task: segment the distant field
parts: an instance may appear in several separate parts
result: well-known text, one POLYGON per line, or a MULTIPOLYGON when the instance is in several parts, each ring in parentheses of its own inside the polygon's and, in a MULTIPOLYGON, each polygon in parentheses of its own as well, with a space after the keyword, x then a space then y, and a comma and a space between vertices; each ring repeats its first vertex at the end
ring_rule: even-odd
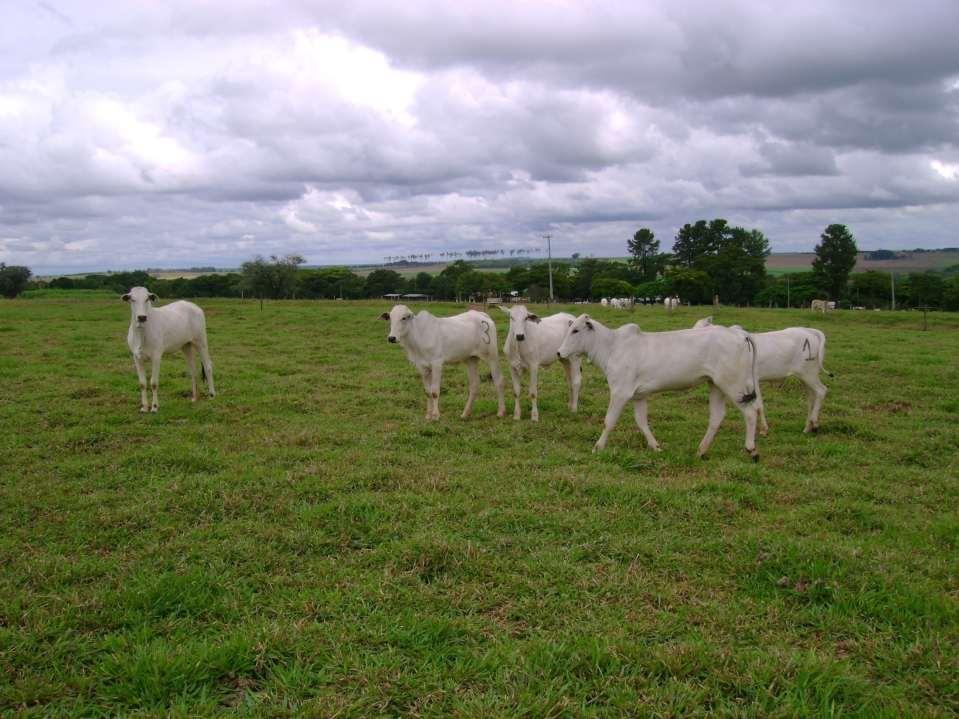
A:
MULTIPOLYGON (((873 270, 893 271, 906 273, 942 269, 954 264, 959 264, 959 251, 929 251, 920 253, 906 252, 902 258, 891 260, 875 260, 865 259, 865 253, 860 253, 854 271, 859 272, 873 270)), ((766 263, 767 271, 774 275, 810 270, 815 254, 811 253, 777 253, 769 256, 766 263)))
MULTIPOLYGON (((654 397, 649 418, 665 451, 651 454, 626 413, 603 454, 591 454, 606 409, 607 389, 595 366, 585 366, 581 412, 569 416, 561 370, 553 366, 540 373, 540 423, 496 418, 492 386, 484 379, 473 420, 457 419, 466 393, 465 370, 453 366, 444 373, 441 421, 425 423, 423 388, 400 348, 385 341, 384 302, 265 302, 204 299, 219 396, 191 405, 182 357, 167 357, 161 377, 159 415, 139 415, 135 376, 125 343, 129 311, 114 299, 0 301, 0 714, 14 716, 513 716, 948 717, 959 713, 959 434, 959 314, 933 313, 925 333, 918 313, 721 309, 715 319, 760 330, 807 323, 827 332, 828 389, 819 436, 802 435, 806 402, 796 382, 764 389, 772 435, 759 442, 763 460, 754 465, 742 452, 742 419, 731 410, 707 461, 694 456, 707 423, 707 389, 654 397)), ((622 314, 593 305, 589 312, 613 324, 634 320, 649 330, 689 327, 706 310, 645 308, 622 314)), ((434 302, 437 314, 458 313, 464 306, 434 302)), ((500 345, 506 326, 496 313, 500 345)))
POLYGON ((159 279, 192 279, 200 276, 212 274, 231 274, 237 272, 237 270, 227 270, 217 271, 199 272, 172 270, 170 271, 159 271, 151 272, 150 275, 159 279))

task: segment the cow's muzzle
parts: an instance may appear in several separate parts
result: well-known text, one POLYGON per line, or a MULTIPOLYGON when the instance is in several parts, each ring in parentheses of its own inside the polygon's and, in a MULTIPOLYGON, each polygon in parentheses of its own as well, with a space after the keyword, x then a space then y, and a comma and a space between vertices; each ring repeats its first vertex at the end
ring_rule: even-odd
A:
POLYGON ((389 336, 387 340, 391 343, 396 343, 397 339, 395 336, 389 336))
POLYGON ((519 341, 521 342, 525 340, 525 335, 523 334, 517 334, 516 337, 517 341, 519 341))
POLYGON ((147 316, 145 315, 138 315, 136 320, 140 323, 145 323, 147 320, 147 316))

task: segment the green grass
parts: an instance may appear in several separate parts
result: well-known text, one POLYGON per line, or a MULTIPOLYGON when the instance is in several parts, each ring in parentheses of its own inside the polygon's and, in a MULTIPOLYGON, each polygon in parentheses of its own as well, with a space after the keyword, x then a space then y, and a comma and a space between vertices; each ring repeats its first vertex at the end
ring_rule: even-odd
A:
MULTIPOLYGON (((694 458, 708 419, 705 388, 653 398, 649 418, 665 452, 653 455, 625 415, 604 454, 590 454, 608 401, 604 379, 588 365, 580 414, 569 416, 559 368, 541 373, 541 423, 496 418, 492 386, 484 380, 473 420, 458 420, 467 385, 463 368, 446 370, 439 422, 425 423, 422 387, 399 347, 387 344, 382 303, 276 302, 205 301, 219 396, 191 406, 183 359, 169 356, 162 367, 160 414, 142 416, 125 340, 129 309, 114 298, 88 301, 41 299, 0 303, 0 713, 34 716, 180 715, 299 716, 954 716, 959 710, 959 487, 959 316, 935 313, 925 333, 918 314, 722 309, 715 320, 763 330, 801 324, 821 327, 829 337, 826 364, 832 373, 819 436, 802 436, 805 400, 794 382, 764 390, 771 430, 756 465, 742 452, 742 419, 730 413, 707 461, 694 458)), ((649 330, 685 327, 711 310, 640 308, 628 315, 592 306, 590 312, 615 324, 631 319, 649 330)), ((458 311, 453 305, 432 305, 438 314, 458 311)))
POLYGON ((21 299, 45 299, 49 300, 53 299, 68 300, 86 300, 116 298, 119 294, 112 291, 104 289, 100 290, 82 289, 37 288, 25 290, 20 296, 21 299))

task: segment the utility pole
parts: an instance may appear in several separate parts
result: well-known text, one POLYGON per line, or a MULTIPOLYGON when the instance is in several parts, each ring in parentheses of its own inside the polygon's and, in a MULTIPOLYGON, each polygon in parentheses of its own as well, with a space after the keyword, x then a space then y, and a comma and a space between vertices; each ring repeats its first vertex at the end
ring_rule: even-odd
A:
POLYGON ((895 289, 894 272, 890 272, 891 280, 891 310, 895 310, 895 289))
POLYGON ((787 272, 786 276, 786 280, 787 300, 787 308, 791 307, 790 306, 790 292, 789 275, 787 272))
POLYGON ((554 296, 553 279, 551 259, 551 233, 547 233, 543 236, 547 242, 548 264, 549 286, 549 299, 551 303, 555 300, 554 296))

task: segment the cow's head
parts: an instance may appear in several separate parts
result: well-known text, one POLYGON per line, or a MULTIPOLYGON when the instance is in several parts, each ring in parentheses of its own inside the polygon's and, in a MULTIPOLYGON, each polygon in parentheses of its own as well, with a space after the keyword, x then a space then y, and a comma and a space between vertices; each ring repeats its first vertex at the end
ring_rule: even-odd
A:
POLYGON ((713 326, 712 316, 708 316, 697 321, 693 326, 693 328, 700 328, 709 327, 713 326))
POLYGON ((387 338, 390 343, 402 342, 409 331, 414 317, 413 313, 406 305, 395 305, 389 313, 385 312, 380 315, 381 319, 389 322, 390 326, 389 333, 387 338))
POLYGON ((586 314, 582 314, 570 322, 562 343, 556 353, 559 358, 564 359, 574 356, 588 354, 595 337, 594 321, 586 314))
POLYGON ((132 317, 138 325, 142 325, 147 322, 151 305, 158 299, 156 294, 152 293, 145 287, 135 287, 130 289, 128 293, 122 295, 121 299, 130 304, 132 317))
POLYGON ((540 319, 536 314, 530 313, 526 307, 522 305, 515 305, 508 308, 504 306, 500 305, 500 309, 509 316, 509 332, 512 332, 518 342, 525 342, 527 323, 539 323, 540 319))

